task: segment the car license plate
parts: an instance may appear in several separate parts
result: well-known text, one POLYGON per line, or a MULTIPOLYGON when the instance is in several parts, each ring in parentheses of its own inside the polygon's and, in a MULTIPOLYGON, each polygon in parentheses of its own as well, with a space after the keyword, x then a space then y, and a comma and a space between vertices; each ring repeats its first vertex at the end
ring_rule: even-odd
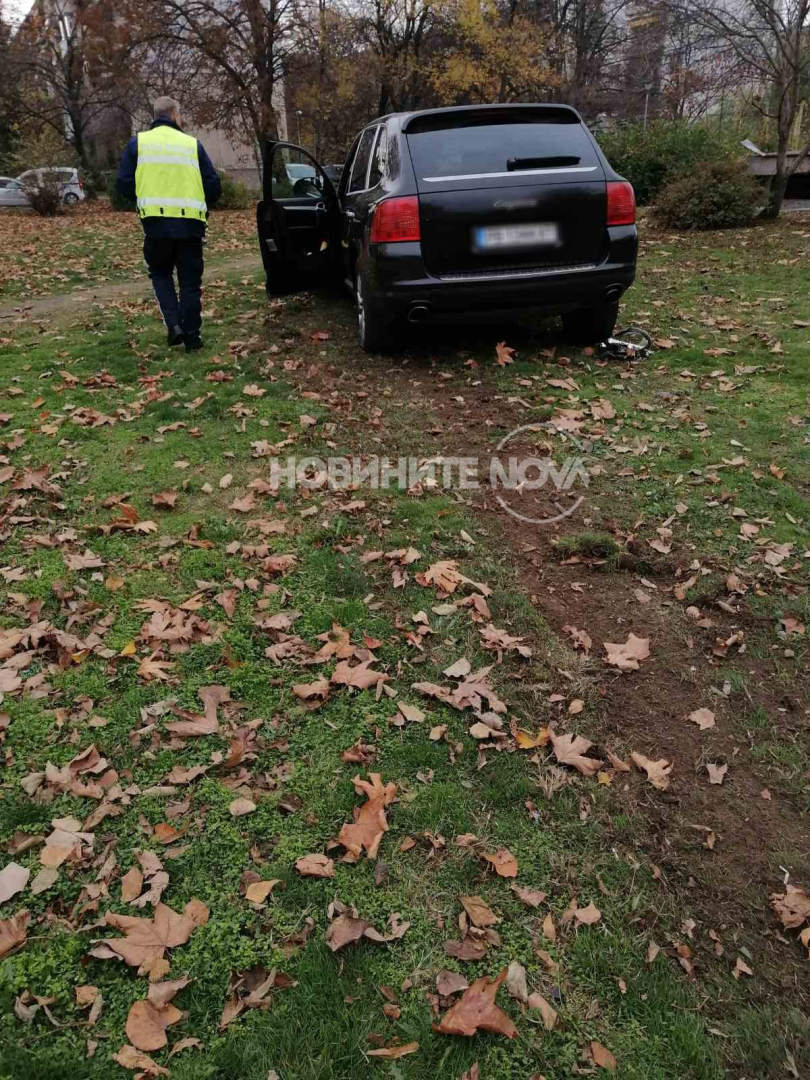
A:
POLYGON ((473 232, 473 246, 476 251, 486 252, 498 249, 520 249, 556 245, 559 241, 559 230, 555 223, 483 227, 477 227, 473 232))

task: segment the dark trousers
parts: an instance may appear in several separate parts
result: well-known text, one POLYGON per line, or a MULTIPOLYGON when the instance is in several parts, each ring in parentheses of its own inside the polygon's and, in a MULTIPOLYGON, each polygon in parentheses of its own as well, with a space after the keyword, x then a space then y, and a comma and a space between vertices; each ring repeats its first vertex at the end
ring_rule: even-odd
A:
POLYGON ((204 265, 202 238, 178 239, 145 236, 144 241, 144 258, 163 317, 168 329, 178 325, 182 328, 187 343, 199 342, 202 322, 202 301, 201 294, 204 265), (173 276, 176 269, 179 288, 179 302, 173 276))

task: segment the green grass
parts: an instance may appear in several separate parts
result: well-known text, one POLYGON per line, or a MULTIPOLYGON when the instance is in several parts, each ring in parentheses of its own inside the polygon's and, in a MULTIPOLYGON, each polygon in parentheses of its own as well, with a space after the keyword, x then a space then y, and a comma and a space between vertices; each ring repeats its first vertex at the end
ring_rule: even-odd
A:
MULTIPOLYGON (((7 453, 15 468, 48 466, 62 493, 56 501, 28 491, 16 512, 36 519, 5 526, 3 565, 23 568, 25 577, 3 586, 0 627, 26 625, 18 594, 43 603, 39 616, 64 631, 81 604, 100 605, 69 627, 80 638, 105 613, 116 616, 102 638, 114 656, 88 655, 48 669, 48 697, 7 696, 6 768, 0 793, 0 839, 47 833, 54 818, 86 818, 97 803, 77 795, 30 799, 18 784, 30 772, 65 764, 92 741, 135 794, 97 827, 94 854, 114 852, 118 868, 96 910, 78 914, 101 867, 85 861, 37 897, 27 891, 3 907, 3 918, 24 906, 32 913, 27 946, 0 962, 0 1079, 117 1076, 111 1057, 125 1042, 126 1017, 148 983, 124 964, 87 957, 91 941, 113 935, 92 925, 108 911, 125 912, 118 881, 175 802, 188 851, 164 863, 171 879, 163 899, 176 910, 195 897, 210 906, 211 920, 171 953, 171 978, 191 977, 175 1003, 189 1015, 169 1032, 169 1044, 191 1035, 204 1044, 170 1060, 173 1079, 264 1080, 272 1068, 285 1080, 350 1080, 373 1071, 392 1080, 460 1076, 478 1060, 482 1076, 518 1080, 540 1073, 553 1080, 569 1076, 592 1039, 613 1050, 621 1077, 636 1080, 717 1080, 742 1062, 751 1077, 769 1077, 785 1051, 806 1056, 806 1018, 798 1009, 777 1018, 724 974, 706 974, 710 995, 723 1001, 725 1024, 703 1011, 704 986, 688 981, 667 954, 646 965, 649 938, 670 943, 684 914, 637 861, 641 824, 604 787, 575 778, 547 799, 542 786, 551 758, 491 752, 481 769, 468 717, 410 689, 413 681, 443 681, 442 668, 464 654, 475 668, 493 663, 467 610, 435 616, 436 592, 418 585, 413 575, 439 559, 458 559, 466 576, 490 584, 493 623, 532 641, 530 662, 508 655, 490 676, 518 724, 533 730, 550 718, 549 692, 588 697, 587 724, 595 695, 586 662, 557 640, 520 587, 516 568, 470 510, 449 496, 364 491, 365 512, 345 514, 345 500, 325 491, 311 500, 285 490, 244 515, 228 507, 268 470, 250 443, 294 439, 287 452, 328 456, 334 446, 371 453, 418 450, 420 433, 396 399, 356 400, 357 413, 339 407, 364 381, 347 330, 351 312, 334 299, 293 298, 272 313, 266 334, 245 312, 264 311, 263 286, 255 277, 208 286, 208 349, 201 355, 167 354, 151 302, 130 302, 87 319, 16 333, 0 354, 0 411, 13 413, 2 433, 22 431, 25 445, 7 453), (381 640, 376 666, 391 673, 396 699, 336 687, 322 709, 306 711, 290 688, 332 669, 268 663, 256 615, 300 609, 293 631, 312 645, 338 621, 361 647, 364 634, 381 640), (492 976, 515 959, 525 966, 532 988, 559 1001, 560 1023, 548 1034, 502 990, 498 1000, 519 1026, 518 1039, 448 1037, 432 1031, 435 974, 444 967, 492 976), (351 781, 371 769, 399 786, 379 855, 389 873, 378 887, 371 861, 337 865, 333 882, 300 877, 292 867, 299 856, 326 850, 360 802, 351 781), (169 685, 137 677, 146 614, 134 605, 158 597, 179 605, 201 591, 198 618, 219 626, 211 641, 163 658, 174 664, 169 685), (182 708, 200 711, 199 688, 222 682, 242 708, 224 713, 221 733, 169 747, 168 715, 151 718, 141 711, 171 696, 182 708), (501 918, 502 945, 476 964, 445 957, 442 942, 458 935, 459 896, 481 894, 501 918), (361 942, 333 955, 323 941, 328 905, 337 897, 381 930, 394 911, 412 923, 404 938, 389 945, 361 942), (222 1033, 217 1028, 233 974, 258 967, 286 972, 297 985, 273 992, 269 1009, 246 1011, 222 1033), (228 751, 230 729, 255 725, 259 743, 243 780, 255 793, 256 813, 234 820, 228 811, 233 775, 215 762, 228 751), (455 836, 473 832, 489 852, 507 845, 520 863, 518 882, 549 894, 539 912, 527 907, 455 836), (603 910, 598 926, 561 930, 555 946, 538 940, 561 966, 552 977, 532 946, 547 910, 558 920, 573 896, 603 910), (412 545, 424 554, 396 589, 386 560, 362 564, 362 552, 412 545), (282 578, 263 574, 259 561, 228 545, 261 544, 299 560, 282 578), (121 516, 110 495, 121 495, 157 528, 146 535, 98 530, 121 516), (211 764, 208 774, 173 795, 145 794, 178 765, 211 764), (366 1059, 370 1036, 420 1044, 419 1052, 396 1062, 366 1059), (284 882, 258 912, 239 893, 247 871, 284 882), (75 1004, 75 987, 97 985, 106 1003, 92 1030, 75 1004), (11 1010, 24 992, 49 998, 58 1029, 40 1012, 26 1025, 11 1010), (321 375, 331 364, 336 398, 305 399, 310 365, 321 375), (105 561, 101 573, 68 570, 62 554, 89 548, 105 561), (340 754, 359 740, 378 749, 369 767, 342 762, 340 754), (425 723, 391 726, 397 699, 421 706, 425 723), (418 650, 405 638, 421 609, 435 631, 418 650), (116 424, 91 428, 70 419, 82 407, 115 417, 116 424), (380 985, 393 987, 402 1008, 395 1021, 383 1015, 380 985), (152 507, 152 494, 171 488, 181 492, 174 511, 152 507), (231 618, 213 598, 224 588, 242 589, 231 618), (255 520, 284 519, 287 533, 261 536, 255 520), (73 528, 77 539, 49 547, 34 541, 73 528), (102 370, 116 377, 116 386, 83 385, 102 370), (309 918, 315 924, 306 946, 290 946, 309 918), (449 725, 445 741, 431 742, 426 733, 435 724, 449 725), (85 700, 107 725, 89 728, 85 700), (325 346, 310 339, 316 328, 334 334, 325 346), (279 802, 296 795, 302 809, 287 813, 279 802), (228 383, 205 380, 211 370, 234 376, 228 383), (299 427, 302 412, 318 418, 313 430, 299 427), (242 394, 254 382, 267 391, 259 399, 242 394), (590 818, 580 821, 581 797, 590 800, 590 818), (137 742, 130 737, 147 723, 156 726, 137 742), (138 659, 117 655, 134 641, 138 659), (365 423, 379 407, 382 427, 365 423)), ((689 504, 690 541, 722 562, 739 550, 738 523, 707 502, 720 485, 691 486, 681 475, 737 453, 729 443, 743 433, 751 468, 721 473, 750 520, 773 513, 773 537, 800 544, 807 519, 808 454, 796 429, 773 419, 808 413, 805 339, 782 324, 807 311, 778 270, 760 274, 738 237, 677 241, 687 270, 666 284, 668 305, 700 312, 711 284, 755 305, 763 289, 785 290, 776 312, 789 367, 743 377, 741 390, 723 398, 697 381, 723 362, 706 359, 697 322, 677 356, 658 352, 642 376, 613 388, 618 375, 578 359, 582 401, 607 395, 627 414, 626 434, 651 440, 649 457, 618 456, 622 465, 655 461, 654 475, 643 483, 610 476, 592 491, 594 505, 624 525, 664 520, 680 499, 689 504), (633 403, 687 385, 692 421, 709 417, 714 437, 699 442, 672 403, 635 413, 633 403), (771 460, 789 469, 786 488, 767 471, 771 460), (708 279, 699 268, 720 247, 708 279)), ((802 776, 783 734, 751 710, 738 723, 765 736, 755 750, 798 800, 802 776)), ((618 542, 597 523, 558 543, 558 553, 616 558, 618 542)), ((660 337, 683 324, 642 314, 661 284, 654 247, 630 304, 660 337)), ((538 374, 530 337, 507 373, 486 374, 499 387, 538 374)), ((412 378, 426 384, 433 354, 415 342, 412 378)), ((436 362, 461 382, 455 346, 438 346, 436 362)), ((805 660, 806 644, 795 642, 795 657, 784 659, 788 681, 805 660)), ((39 867, 36 847, 16 857, 35 874, 39 867)), ((773 364, 765 345, 753 343, 757 363, 773 364)), ((779 238, 787 252, 800 242, 786 229, 779 238)), ((772 632, 780 607, 763 608, 772 632)), ((743 690, 736 668, 728 676, 736 695, 743 690)), ((593 453, 606 464, 611 451, 604 442, 593 453)), ((541 382, 528 398, 550 395, 541 382)), ((37 657, 23 676, 43 668, 37 657)), ((166 1066, 167 1049, 151 1055, 166 1066)))

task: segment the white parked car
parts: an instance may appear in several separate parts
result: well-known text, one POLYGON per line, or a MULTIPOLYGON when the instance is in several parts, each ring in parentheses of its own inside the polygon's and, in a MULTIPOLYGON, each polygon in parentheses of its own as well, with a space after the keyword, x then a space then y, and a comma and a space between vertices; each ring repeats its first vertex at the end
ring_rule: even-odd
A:
POLYGON ((84 186, 77 169, 66 167, 52 167, 26 171, 16 178, 25 186, 36 187, 44 183, 57 183, 60 189, 63 200, 67 205, 74 205, 86 198, 84 186))
POLYGON ((30 205, 28 197, 20 181, 12 178, 4 177, 0 177, 0 207, 25 207, 30 205))

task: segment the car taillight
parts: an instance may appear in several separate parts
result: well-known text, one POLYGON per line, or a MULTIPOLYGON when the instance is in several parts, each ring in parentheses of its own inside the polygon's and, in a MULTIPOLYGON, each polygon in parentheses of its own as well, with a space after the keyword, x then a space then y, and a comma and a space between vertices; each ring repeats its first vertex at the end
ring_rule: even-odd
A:
POLYGON ((370 242, 375 243, 390 243, 420 240, 419 204, 418 197, 411 196, 386 199, 379 203, 375 209, 370 232, 370 242))
POLYGON ((78 183, 79 188, 83 191, 84 190, 84 186, 83 181, 80 177, 78 183))
POLYGON ((617 182, 607 182, 606 186, 607 200, 607 226, 631 225, 635 224, 636 214, 636 205, 634 191, 632 185, 624 180, 617 182))

